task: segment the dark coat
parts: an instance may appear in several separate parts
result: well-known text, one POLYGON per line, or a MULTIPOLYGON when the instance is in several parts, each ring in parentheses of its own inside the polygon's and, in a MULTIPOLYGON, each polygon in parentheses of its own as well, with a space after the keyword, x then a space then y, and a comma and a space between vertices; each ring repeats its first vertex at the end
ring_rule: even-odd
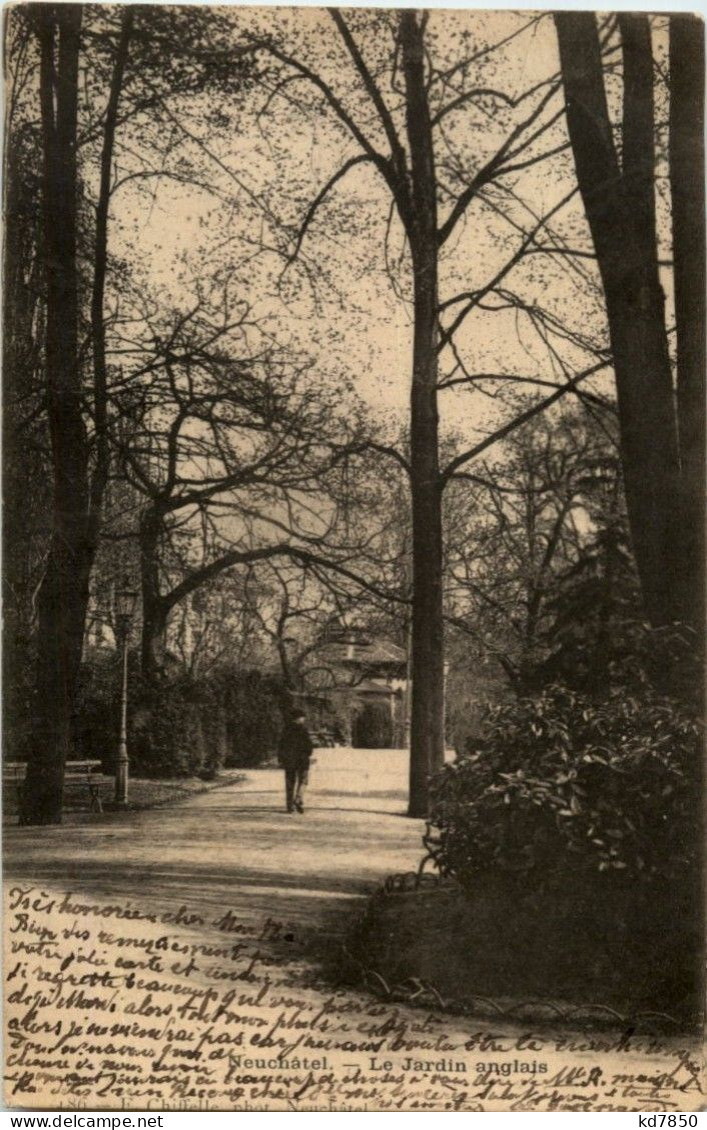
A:
POLYGON ((304 724, 293 721, 285 724, 279 741, 278 756, 279 763, 286 768, 297 768, 306 769, 309 765, 313 745, 308 732, 304 724))

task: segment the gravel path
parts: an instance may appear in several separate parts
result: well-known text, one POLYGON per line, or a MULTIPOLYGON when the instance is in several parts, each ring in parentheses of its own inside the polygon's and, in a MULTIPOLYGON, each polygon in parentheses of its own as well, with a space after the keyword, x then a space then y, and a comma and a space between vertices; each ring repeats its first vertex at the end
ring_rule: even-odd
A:
POLYGON ((161 903, 227 905, 247 917, 269 912, 272 916, 337 933, 343 932, 351 911, 386 874, 414 869, 421 855, 422 823, 405 818, 406 754, 402 751, 363 751, 339 748, 318 751, 311 772, 304 816, 284 812, 283 772, 273 769, 247 771, 244 782, 200 794, 175 805, 144 812, 101 815, 78 825, 37 830, 12 827, 6 829, 5 877, 67 885, 98 898, 107 895, 137 896, 161 903))

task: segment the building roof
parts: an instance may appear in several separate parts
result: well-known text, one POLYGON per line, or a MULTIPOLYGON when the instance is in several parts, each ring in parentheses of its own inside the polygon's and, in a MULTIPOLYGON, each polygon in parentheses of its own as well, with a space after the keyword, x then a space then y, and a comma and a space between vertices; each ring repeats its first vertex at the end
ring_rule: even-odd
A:
POLYGON ((325 655, 330 663, 353 665, 363 667, 371 667, 379 665, 390 665, 399 666, 406 663, 407 657, 404 649, 388 640, 378 639, 363 639, 361 640, 339 640, 328 642, 319 655, 325 655))

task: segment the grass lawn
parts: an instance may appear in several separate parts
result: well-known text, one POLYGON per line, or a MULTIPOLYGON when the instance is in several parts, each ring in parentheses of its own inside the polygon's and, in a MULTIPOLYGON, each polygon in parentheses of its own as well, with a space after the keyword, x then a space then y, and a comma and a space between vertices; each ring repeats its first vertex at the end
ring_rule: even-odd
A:
POLYGON ((600 909, 589 900, 564 900, 551 892, 519 890, 504 874, 480 878, 476 889, 468 895, 451 879, 437 886, 373 897, 365 920, 357 927, 349 947, 366 969, 376 971, 390 988, 416 979, 435 989, 449 1010, 479 1010, 479 997, 486 998, 492 1015, 496 1003, 505 1010, 523 1003, 522 1015, 555 1018, 548 1001, 556 1003, 567 1018, 580 1005, 583 1015, 615 1024, 618 1018, 636 1017, 668 1031, 698 1024, 701 1007, 700 924, 688 900, 666 899, 662 905, 641 906, 636 890, 616 887, 600 909))

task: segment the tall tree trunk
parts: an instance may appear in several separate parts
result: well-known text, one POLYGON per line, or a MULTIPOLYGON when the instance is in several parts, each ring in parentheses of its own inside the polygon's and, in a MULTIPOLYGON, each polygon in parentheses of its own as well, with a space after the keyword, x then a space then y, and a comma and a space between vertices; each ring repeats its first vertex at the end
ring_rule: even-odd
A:
POLYGON ((704 494, 705 442, 705 280, 704 106, 705 80, 705 47, 704 26, 698 18, 690 15, 670 15, 670 92, 669 151, 672 216, 677 358, 677 411, 683 502, 682 522, 683 550, 687 564, 691 617, 702 640, 704 621, 704 537, 705 517, 704 494))
POLYGON ((82 7, 67 5, 38 5, 33 13, 40 50, 40 89, 43 157, 43 253, 47 292, 46 367, 47 407, 53 464, 53 527, 49 556, 39 595, 38 646, 31 757, 27 768, 20 819, 23 824, 49 824, 61 821, 64 769, 70 741, 73 706, 81 656, 92 554, 87 525, 88 501, 88 445, 82 414, 80 365, 78 355, 78 291, 76 242, 77 196, 76 149, 78 66, 82 7))
POLYGON ((591 13, 563 12, 555 14, 569 131, 579 186, 595 247, 604 289, 618 396, 621 448, 628 516, 646 612, 654 626, 670 622, 684 615, 685 569, 679 546, 679 471, 676 422, 664 310, 664 296, 659 280, 654 198, 654 142, 653 65, 649 22, 644 15, 620 15, 624 69, 623 148, 621 164, 614 146, 603 79, 601 55, 595 16, 591 13))
POLYGON ((110 462, 108 434, 108 401, 104 304, 108 259, 108 228, 111 188, 111 168, 114 148, 119 102, 127 63, 135 9, 129 5, 122 10, 121 29, 114 62, 103 130, 99 187, 96 215, 93 281, 91 299, 91 328, 93 353, 94 393, 95 460, 91 484, 91 534, 97 544, 104 495, 108 479, 110 462))
POLYGON ((169 607, 160 590, 159 563, 158 549, 162 525, 162 514, 156 509, 149 509, 143 516, 140 523, 139 540, 141 579, 142 621, 141 658, 142 674, 147 683, 154 685, 158 680, 164 661, 166 632, 169 607))
MULTIPOLYGON (((31 722, 28 694, 35 617, 34 592, 40 576, 51 509, 50 469, 42 408, 41 378, 43 369, 45 309, 39 246, 41 231, 36 217, 42 201, 37 170, 41 162, 39 137, 10 118, 8 112, 4 193, 5 220, 3 266, 4 293, 3 314, 3 411, 2 432, 5 478, 2 594, 4 605, 3 642, 3 715, 6 752, 14 759, 26 756, 31 722)), ((9 26, 7 36, 18 34, 17 29, 9 26)))
POLYGON ((158 682, 164 665, 166 646, 166 637, 168 613, 161 598, 146 595, 146 590, 143 585, 142 594, 142 604, 143 612, 141 646, 141 663, 142 675, 150 685, 154 685, 158 682))
POLYGON ((430 117, 424 78, 424 14, 409 9, 400 14, 403 67, 406 93, 406 125, 411 158, 412 217, 409 229, 414 279, 414 331, 411 400, 411 464, 413 589, 412 608, 412 700, 409 815, 418 817, 428 814, 428 776, 444 762, 444 662, 442 560, 442 494, 439 468, 437 386, 438 294, 438 254, 435 168, 430 117))

